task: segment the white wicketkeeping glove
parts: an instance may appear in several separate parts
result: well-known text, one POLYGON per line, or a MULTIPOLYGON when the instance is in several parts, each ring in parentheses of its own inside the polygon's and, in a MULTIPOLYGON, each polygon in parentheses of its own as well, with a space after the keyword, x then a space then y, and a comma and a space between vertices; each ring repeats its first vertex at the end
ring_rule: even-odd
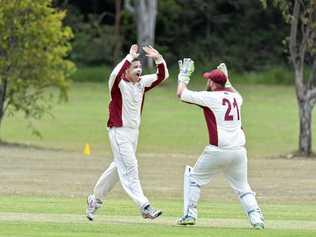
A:
POLYGON ((194 69, 194 61, 190 58, 183 58, 185 59, 181 60, 178 61, 179 67, 178 82, 182 82, 186 84, 187 85, 189 83, 191 74, 193 73, 194 69))
POLYGON ((218 69, 224 73, 227 79, 227 81, 225 85, 225 87, 231 87, 231 84, 229 80, 227 67, 226 67, 225 63, 221 63, 221 65, 220 63, 218 67, 217 65, 217 69, 218 69))

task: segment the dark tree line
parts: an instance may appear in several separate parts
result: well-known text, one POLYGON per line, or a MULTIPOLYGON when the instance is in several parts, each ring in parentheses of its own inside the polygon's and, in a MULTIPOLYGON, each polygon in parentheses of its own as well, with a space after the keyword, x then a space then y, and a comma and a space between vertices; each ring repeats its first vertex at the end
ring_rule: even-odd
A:
MULTIPOLYGON (((155 40, 155 45, 167 58, 168 62, 176 62, 179 57, 190 56, 201 63, 208 64, 224 61, 236 70, 252 70, 261 69, 274 64, 278 64, 286 62, 282 45, 282 40, 286 38, 287 28, 280 12, 273 8, 263 9, 259 1, 247 0, 217 0, 213 1, 193 0, 159 0, 156 23, 155 40)), ((86 64, 113 63, 121 56, 119 52, 125 53, 131 43, 137 41, 137 32, 134 17, 124 6, 124 1, 102 0, 92 0, 88 1, 78 0, 55 0, 56 6, 66 8, 68 12, 66 23, 74 29, 75 37, 73 44, 74 49, 71 57, 79 63, 86 64), (117 7, 118 1, 120 5, 120 25, 119 38, 116 31, 117 7)))

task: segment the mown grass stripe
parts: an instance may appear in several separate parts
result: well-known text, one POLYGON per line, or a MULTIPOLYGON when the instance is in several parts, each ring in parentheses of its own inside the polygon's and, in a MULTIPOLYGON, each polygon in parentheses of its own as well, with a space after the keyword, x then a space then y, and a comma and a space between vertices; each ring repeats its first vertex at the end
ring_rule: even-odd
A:
MULTIPOLYGON (((72 214, 67 214, 27 213, 0 212, 0 223, 9 222, 38 223, 51 223, 84 224, 122 224, 146 224, 144 223, 163 225, 174 226, 176 221, 174 217, 163 216, 156 220, 151 221, 142 219, 140 216, 112 216, 98 215, 94 222, 89 222, 84 215, 72 214)), ((215 218, 211 219, 207 218, 199 218, 196 227, 200 227, 239 228, 250 228, 250 226, 246 219, 232 219, 215 218)), ((271 220, 266 220, 266 228, 271 229, 279 229, 316 230, 316 221, 271 220)))

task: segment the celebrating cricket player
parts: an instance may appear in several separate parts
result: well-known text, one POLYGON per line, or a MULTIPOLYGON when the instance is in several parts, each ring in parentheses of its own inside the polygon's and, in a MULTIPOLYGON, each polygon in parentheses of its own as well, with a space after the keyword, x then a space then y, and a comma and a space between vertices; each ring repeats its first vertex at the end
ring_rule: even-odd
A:
POLYGON ((240 110, 243 100, 241 96, 236 90, 231 87, 228 76, 228 72, 225 63, 221 64, 215 69, 202 75, 207 81, 207 90, 198 92, 187 89, 191 74, 194 70, 194 63, 189 57, 179 61, 180 72, 178 76, 178 81, 177 96, 184 102, 197 105, 202 108, 207 125, 209 137, 209 143, 205 148, 193 168, 186 165, 184 176, 184 215, 176 222, 180 225, 194 225, 198 217, 197 206, 200 195, 200 190, 201 186, 206 185, 218 173, 222 172, 231 186, 238 196, 242 207, 247 215, 252 226, 257 229, 264 229, 264 219, 255 197, 255 193, 251 189, 248 183, 247 176, 247 153, 245 147, 245 135, 242 129, 240 110))
POLYGON ((92 221, 96 210, 101 207, 103 201, 106 196, 118 181, 119 179, 122 186, 126 192, 136 204, 144 218, 155 219, 163 213, 153 208, 147 198, 144 194, 140 183, 138 171, 138 165, 136 157, 136 153, 141 115, 145 93, 158 85, 169 76, 166 64, 159 52, 150 46, 143 47, 146 56, 153 59, 157 67, 157 73, 142 76, 142 65, 138 58, 139 54, 139 49, 137 44, 131 46, 129 54, 115 67, 109 78, 109 92, 110 96, 109 111, 109 118, 107 124, 110 142, 113 155, 113 161, 100 177, 95 186, 93 193, 88 196, 87 205, 88 205, 86 213, 88 219, 92 221))

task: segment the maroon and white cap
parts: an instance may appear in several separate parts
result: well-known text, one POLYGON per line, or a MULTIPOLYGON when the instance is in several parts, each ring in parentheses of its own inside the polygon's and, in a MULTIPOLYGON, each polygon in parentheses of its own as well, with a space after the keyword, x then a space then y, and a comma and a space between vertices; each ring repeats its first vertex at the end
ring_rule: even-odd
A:
POLYGON ((219 69, 215 69, 213 70, 212 70, 208 72, 203 73, 203 75, 202 75, 205 79, 209 79, 216 83, 223 85, 227 82, 227 78, 225 74, 220 70, 219 69))

